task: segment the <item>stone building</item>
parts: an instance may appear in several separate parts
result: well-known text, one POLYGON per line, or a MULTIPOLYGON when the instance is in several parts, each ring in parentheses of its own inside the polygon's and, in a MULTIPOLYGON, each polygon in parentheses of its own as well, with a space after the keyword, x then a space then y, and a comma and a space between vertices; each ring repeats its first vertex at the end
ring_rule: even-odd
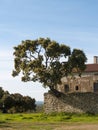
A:
POLYGON ((56 89, 61 92, 62 92, 62 96, 58 98, 53 95, 54 94, 49 93, 49 92, 44 94, 44 109, 46 113, 55 112, 70 112, 87 113, 85 112, 93 113, 97 113, 98 115, 98 57, 96 56, 94 56, 94 63, 92 64, 86 64, 86 68, 84 72, 83 72, 81 77, 80 78, 77 74, 74 78, 69 77, 67 78, 65 77, 60 80, 62 80, 62 84, 57 86, 56 89))
POLYGON ((55 88, 61 92, 65 93, 78 92, 98 92, 98 57, 96 56, 94 56, 94 63, 92 64, 86 64, 86 68, 84 72, 83 72, 81 77, 80 78, 77 74, 76 76, 72 78, 73 77, 69 77, 65 78, 67 77, 62 78, 62 85, 59 85, 55 88))

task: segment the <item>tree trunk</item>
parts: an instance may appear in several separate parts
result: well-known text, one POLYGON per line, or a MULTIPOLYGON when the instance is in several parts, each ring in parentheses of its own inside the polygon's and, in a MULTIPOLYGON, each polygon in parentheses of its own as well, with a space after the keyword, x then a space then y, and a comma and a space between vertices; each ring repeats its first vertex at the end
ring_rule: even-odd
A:
POLYGON ((59 90, 54 89, 54 87, 53 86, 49 86, 50 90, 51 93, 57 97, 61 97, 61 92, 57 91, 59 90))

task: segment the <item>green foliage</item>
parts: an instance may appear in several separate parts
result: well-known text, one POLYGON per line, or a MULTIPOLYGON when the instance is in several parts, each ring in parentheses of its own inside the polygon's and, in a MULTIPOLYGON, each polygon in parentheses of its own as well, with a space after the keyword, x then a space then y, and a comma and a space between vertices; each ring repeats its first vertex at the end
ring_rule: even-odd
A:
POLYGON ((31 111, 35 111, 36 108, 35 99, 30 98, 32 97, 27 96, 23 96, 20 94, 19 93, 11 94, 7 91, 4 91, 1 87, 0 90, 1 91, 0 94, 0 110, 4 113, 8 113, 6 112, 11 113, 24 112, 31 111))
POLYGON ((73 68, 71 70, 75 69, 73 70, 80 73, 80 74, 85 70, 86 66, 86 65, 82 63, 85 63, 86 59, 87 60, 85 55, 83 51, 82 50, 74 49, 71 56, 69 60, 69 62, 70 62, 74 63, 70 65, 73 65, 71 67, 73 68))
POLYGON ((15 76, 19 75, 21 72, 22 76, 22 81, 26 82, 29 81, 38 81, 42 83, 44 87, 48 87, 47 86, 53 91, 54 90, 54 86, 61 83, 61 78, 70 74, 72 74, 75 72, 79 73, 79 75, 84 71, 85 67, 85 63, 87 59, 83 51, 78 49, 73 49, 71 53, 71 51, 70 47, 64 44, 59 44, 58 42, 50 40, 49 38, 40 38, 36 40, 28 40, 22 41, 22 43, 16 47, 14 47, 14 57, 15 55, 14 62, 14 69, 12 75, 15 76))

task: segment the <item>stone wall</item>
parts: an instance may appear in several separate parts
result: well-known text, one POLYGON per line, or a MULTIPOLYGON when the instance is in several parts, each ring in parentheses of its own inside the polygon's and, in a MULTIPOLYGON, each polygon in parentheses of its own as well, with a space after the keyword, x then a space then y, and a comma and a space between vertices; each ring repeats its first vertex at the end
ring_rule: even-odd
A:
POLYGON ((54 95, 49 92, 47 93, 45 93, 44 96, 44 107, 45 113, 58 112, 66 112, 81 113, 98 113, 98 94, 96 93, 89 92, 87 93, 74 93, 62 94, 62 96, 58 98, 54 96, 54 95))

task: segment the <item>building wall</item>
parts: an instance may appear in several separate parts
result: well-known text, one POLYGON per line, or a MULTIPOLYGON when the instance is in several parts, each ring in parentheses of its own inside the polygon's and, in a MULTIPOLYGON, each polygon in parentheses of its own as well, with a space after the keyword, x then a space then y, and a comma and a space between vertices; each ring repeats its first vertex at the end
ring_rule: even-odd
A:
POLYGON ((85 75, 81 77, 76 76, 78 77, 72 78, 71 77, 65 78, 67 77, 62 78, 62 84, 58 85, 57 85, 56 89, 61 92, 63 93, 67 93, 80 92, 94 92, 94 83, 98 82, 98 76, 96 75, 90 75, 92 76, 88 75, 90 76, 85 75), (65 88, 69 87, 69 90, 65 88))
POLYGON ((58 112, 67 112, 82 113, 97 113, 98 115, 98 94, 96 93, 90 93, 92 92, 84 93, 72 93, 62 94, 62 96, 58 98, 50 93, 48 92, 49 93, 45 93, 44 96, 44 107, 45 113, 58 112))
POLYGON ((44 94, 44 105, 45 111, 46 113, 55 112, 76 112, 83 113, 87 112, 92 113, 98 113, 98 75, 85 75, 80 78, 80 77, 73 78, 73 79, 69 77, 70 78, 62 78, 62 84, 57 86, 56 89, 62 93, 62 96, 58 98, 50 93, 50 92, 44 94), (65 87, 68 87, 66 90, 65 87))

